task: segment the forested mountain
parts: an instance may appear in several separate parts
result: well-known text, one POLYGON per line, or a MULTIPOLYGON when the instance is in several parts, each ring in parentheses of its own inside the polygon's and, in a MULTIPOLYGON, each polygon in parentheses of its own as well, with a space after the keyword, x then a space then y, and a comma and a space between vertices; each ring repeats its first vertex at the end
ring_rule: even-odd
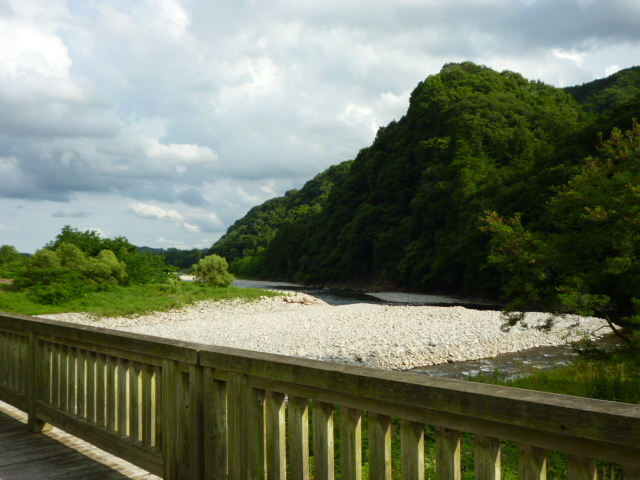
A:
MULTIPOLYGON (((271 199, 251 209, 245 216, 234 223, 223 237, 209 250, 208 254, 215 254, 225 257, 230 264, 232 271, 239 275, 259 277, 272 277, 277 275, 269 272, 266 263, 266 250, 273 241, 278 231, 292 224, 302 225, 321 211, 334 185, 347 175, 353 161, 345 161, 338 165, 332 166, 309 181, 299 190, 294 189, 286 192, 284 196, 271 199)), ((282 277, 282 273, 278 273, 277 277, 282 277)))
POLYGON ((476 294, 498 294, 514 273, 489 261, 493 233, 486 228, 487 211, 499 218, 516 217, 531 229, 556 228, 545 213, 546 206, 557 190, 580 171, 586 157, 596 152, 599 131, 607 137, 614 126, 630 129, 640 105, 640 69, 625 70, 606 79, 562 90, 508 71, 500 73, 468 62, 448 65, 419 84, 412 93, 407 115, 380 129, 372 145, 361 150, 353 162, 330 168, 302 188, 254 208, 209 250, 230 259, 236 273, 313 283, 342 282, 399 286, 419 290, 476 294), (309 184, 331 175, 330 187, 318 190, 306 189, 309 184), (297 209, 301 204, 309 207, 301 214, 297 209))
POLYGON ((590 82, 579 86, 568 87, 563 89, 570 94, 578 101, 585 111, 600 114, 610 111, 623 104, 631 100, 640 95, 640 68, 639 66, 622 70, 608 77, 590 82))

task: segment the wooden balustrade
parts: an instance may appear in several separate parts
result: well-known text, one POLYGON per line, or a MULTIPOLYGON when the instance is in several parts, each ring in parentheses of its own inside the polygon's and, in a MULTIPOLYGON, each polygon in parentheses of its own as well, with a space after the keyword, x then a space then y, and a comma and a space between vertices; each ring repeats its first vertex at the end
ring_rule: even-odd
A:
POLYGON ((548 449, 567 453, 567 478, 573 480, 597 479, 596 459, 618 463, 626 480, 640 480, 640 407, 418 375, 369 369, 220 347, 214 347, 9 314, 0 314, 0 399, 29 413, 29 429, 40 432, 52 424, 167 479, 334 479, 338 470, 342 479, 462 479, 462 440, 474 436, 473 476, 478 480, 495 480, 501 478, 501 448, 505 441, 518 443, 520 479, 546 479, 548 449))

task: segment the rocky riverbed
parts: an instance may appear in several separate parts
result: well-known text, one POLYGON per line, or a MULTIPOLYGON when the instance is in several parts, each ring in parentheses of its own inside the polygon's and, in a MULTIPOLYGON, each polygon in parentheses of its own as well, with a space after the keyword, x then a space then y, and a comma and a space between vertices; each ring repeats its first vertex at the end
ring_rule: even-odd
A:
POLYGON ((45 315, 40 317, 200 343, 239 348, 384 369, 405 370, 436 364, 491 357, 501 353, 514 352, 534 347, 560 345, 588 336, 595 338, 609 332, 602 319, 571 317, 558 319, 555 326, 548 332, 532 328, 543 323, 548 316, 538 313, 527 314, 528 329, 517 325, 507 332, 500 329, 504 322, 499 311, 471 309, 459 306, 446 307, 359 303, 344 305, 330 305, 310 295, 290 292, 284 296, 264 298, 251 302, 238 300, 219 302, 206 301, 177 310, 134 317, 102 318, 80 313, 45 315))

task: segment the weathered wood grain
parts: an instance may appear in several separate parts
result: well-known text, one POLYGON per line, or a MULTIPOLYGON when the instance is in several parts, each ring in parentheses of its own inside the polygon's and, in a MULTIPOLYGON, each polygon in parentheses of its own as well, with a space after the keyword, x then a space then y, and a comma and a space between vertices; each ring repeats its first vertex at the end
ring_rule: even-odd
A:
POLYGON ((436 427, 436 465, 437 475, 439 480, 461 480, 461 467, 460 463, 461 455, 461 439, 460 432, 455 430, 440 427, 436 427))
POLYGON ((291 478, 303 480, 309 480, 310 476, 309 453, 309 399, 293 396, 289 396, 288 409, 289 453, 291 478))
POLYGON ((286 427, 285 420, 286 414, 285 395, 277 392, 266 392, 265 395, 266 454, 267 470, 267 477, 269 480, 286 479, 286 427))
POLYGON ((369 414, 369 439, 370 461, 370 474, 371 480, 390 480, 392 477, 391 460, 392 449, 391 438, 391 433, 392 424, 391 417, 385 415, 369 414))
POLYGON ((401 420, 401 426, 402 475, 402 480, 424 480, 424 471, 425 467, 424 462, 425 449, 424 440, 424 425, 407 420, 401 420))
POLYGON ((312 405, 313 417, 313 440, 314 478, 318 480, 332 480, 335 478, 334 435, 334 420, 333 405, 321 402, 314 401, 312 405))
POLYGON ((474 466, 475 480, 500 480, 501 476, 501 460, 500 456, 501 452, 500 439, 492 438, 481 435, 475 435, 474 466))
POLYGON ((27 420, 26 415, 14 408, 0 402, 0 478, 7 480, 30 480, 44 478, 63 478, 67 480, 124 480, 128 479, 143 480, 160 480, 157 476, 126 462, 56 428, 44 434, 33 434, 28 432, 25 424, 27 420))
POLYGON ((546 467, 546 450, 526 444, 519 444, 519 476, 520 480, 546 480, 547 476, 546 467))
POLYGON ((362 480, 362 411, 346 407, 340 407, 340 439, 341 473, 342 477, 346 480, 362 480))

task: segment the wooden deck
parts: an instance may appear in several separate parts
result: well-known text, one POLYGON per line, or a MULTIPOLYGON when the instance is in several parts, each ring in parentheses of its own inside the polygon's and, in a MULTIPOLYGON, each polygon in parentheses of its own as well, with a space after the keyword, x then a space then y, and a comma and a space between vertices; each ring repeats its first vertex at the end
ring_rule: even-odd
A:
POLYGON ((0 402, 0 480, 62 479, 67 480, 81 479, 104 480, 124 480, 128 479, 151 480, 160 478, 101 450, 94 446, 83 441, 56 428, 46 433, 28 433, 25 413, 5 403, 0 402))

